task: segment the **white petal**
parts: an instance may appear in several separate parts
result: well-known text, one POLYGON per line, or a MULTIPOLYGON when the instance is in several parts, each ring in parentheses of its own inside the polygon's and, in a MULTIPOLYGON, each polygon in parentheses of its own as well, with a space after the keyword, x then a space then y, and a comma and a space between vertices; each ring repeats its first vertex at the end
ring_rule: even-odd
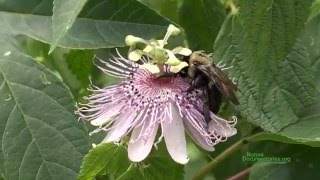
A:
POLYGON ((214 151, 215 149, 214 147, 209 145, 205 140, 204 138, 196 128, 192 126, 192 124, 187 120, 184 121, 185 128, 187 131, 189 135, 199 146, 208 151, 214 151))
POLYGON ((131 111, 121 114, 119 118, 116 120, 112 126, 111 130, 110 130, 105 138, 102 142, 102 143, 113 142, 118 142, 121 138, 127 131, 130 128, 132 120, 133 120, 134 116, 134 114, 132 110, 131 111))
POLYGON ((159 124, 157 123, 151 131, 149 135, 148 139, 145 140, 142 138, 137 139, 142 129, 142 126, 138 127, 136 127, 133 131, 131 136, 130 141, 128 148, 128 155, 130 160, 134 162, 139 162, 145 159, 151 151, 156 134, 158 127, 159 124), (135 141, 136 142, 131 142, 131 141, 135 141))
POLYGON ((188 65, 188 63, 184 62, 182 62, 178 65, 174 66, 170 66, 170 72, 177 73, 185 67, 189 66, 188 65))
POLYGON ((170 123, 169 119, 169 115, 167 118, 162 124, 164 138, 165 140, 166 146, 170 155, 173 159, 175 161, 181 164, 186 164, 189 160, 187 156, 186 141, 183 123, 182 119, 176 106, 173 102, 169 105, 172 106, 172 119, 170 123))
POLYGON ((219 120, 213 119, 213 120, 209 122, 209 131, 212 132, 212 131, 224 137, 229 137, 235 135, 237 133, 237 129, 230 126, 227 121, 225 122, 219 122, 219 120))
POLYGON ((129 60, 136 61, 138 61, 142 56, 142 54, 137 51, 131 51, 128 56, 129 60))
POLYGON ((181 47, 177 47, 172 50, 172 51, 174 54, 178 54, 182 55, 187 56, 191 55, 192 51, 190 49, 186 48, 179 46, 181 47))
POLYGON ((178 65, 183 61, 181 61, 178 59, 176 57, 173 52, 169 50, 165 50, 168 56, 169 56, 167 61, 167 65, 168 64, 172 66, 176 66, 178 65))
POLYGON ((143 50, 143 52, 149 53, 150 52, 155 48, 149 45, 147 45, 143 50))
POLYGON ((109 109, 103 114, 99 117, 89 122, 93 125, 96 126, 100 126, 104 124, 104 123, 108 121, 113 117, 119 113, 119 110, 123 107, 121 106, 115 106, 109 109))
POLYGON ((149 64, 151 63, 146 63, 144 64, 139 66, 142 68, 146 69, 153 74, 159 73, 160 71, 159 67, 157 65, 149 64))

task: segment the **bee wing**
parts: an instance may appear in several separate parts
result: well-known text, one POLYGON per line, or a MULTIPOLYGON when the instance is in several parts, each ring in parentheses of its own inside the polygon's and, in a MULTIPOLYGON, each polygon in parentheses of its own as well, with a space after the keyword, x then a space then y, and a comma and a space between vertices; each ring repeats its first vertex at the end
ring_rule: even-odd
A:
POLYGON ((198 65, 196 68, 207 76, 214 84, 217 88, 223 95, 231 100, 235 105, 239 105, 239 102, 235 94, 236 90, 237 92, 237 87, 227 76, 224 72, 214 65, 207 66, 205 65, 198 65))

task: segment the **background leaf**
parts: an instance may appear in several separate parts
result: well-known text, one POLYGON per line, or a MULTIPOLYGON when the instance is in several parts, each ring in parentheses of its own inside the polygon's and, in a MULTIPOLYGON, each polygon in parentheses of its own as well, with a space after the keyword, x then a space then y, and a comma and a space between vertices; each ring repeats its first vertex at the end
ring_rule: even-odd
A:
POLYGON ((320 28, 320 1, 316 1, 315 5, 313 7, 317 4, 318 9, 314 9, 311 18, 309 18, 301 37, 303 45, 305 46, 309 54, 310 59, 312 67, 315 73, 316 81, 316 85, 319 92, 320 90, 320 40, 319 42, 320 34, 319 30, 320 28))
POLYGON ((29 57, 24 54, 18 49, 19 45, 11 38, 1 36, 0 41, 0 87, 1 115, 0 119, 1 125, 1 143, 2 147, 1 158, 4 169, 0 170, 5 174, 6 179, 42 179, 46 178, 55 179, 74 179, 77 175, 84 154, 87 153, 89 146, 87 134, 86 130, 83 124, 78 122, 74 115, 74 102, 69 91, 55 75, 29 57))
MULTIPOLYGON (((162 34, 166 31, 167 27, 171 22, 153 11, 146 6, 134 0, 93 0, 88 2, 70 29, 57 45, 61 47, 77 49, 85 49, 108 48, 125 46, 124 37, 129 34, 149 39, 154 38, 158 35, 162 34)), ((48 0, 44 2, 41 2, 33 0, 34 6, 27 9, 27 10, 19 8, 14 13, 9 12, 11 6, 5 6, 0 9, 0 26, 5 28, 0 28, 0 33, 4 33, 16 35, 19 34, 26 35, 34 39, 47 43, 52 43, 51 17, 49 16, 49 12, 43 12, 52 1, 48 0), (33 11, 40 12, 37 15, 31 14, 33 11), (47 3, 47 6, 46 6, 42 3, 47 3), (39 8, 44 8, 40 10, 39 8)))
POLYGON ((303 143, 312 146, 320 147, 320 115, 319 110, 320 106, 320 102, 318 102, 307 108, 304 112, 307 115, 305 115, 299 119, 299 121, 285 128, 278 133, 282 135, 283 136, 288 137, 297 141, 301 143, 303 143))
POLYGON ((26 54, 32 57, 39 62, 44 65, 58 75, 69 88, 75 98, 76 101, 79 101, 84 95, 88 93, 87 89, 89 84, 89 77, 91 73, 93 66, 93 50, 70 50, 61 48, 57 48, 53 53, 49 54, 48 53, 50 45, 24 37, 20 37, 21 44, 26 54))
POLYGON ((67 62, 69 68, 72 72, 78 79, 81 83, 83 88, 84 87, 88 87, 89 80, 89 76, 91 72, 93 64, 92 61, 93 56, 93 52, 91 51, 84 51, 74 50, 70 50, 68 53, 64 54, 65 60, 66 58, 66 64, 67 62))
POLYGON ((53 14, 52 19, 52 43, 50 47, 49 53, 53 51, 59 42, 61 38, 65 37, 64 36, 71 27, 73 24, 77 16, 80 12, 85 4, 86 4, 87 0, 67 0, 69 1, 61 0, 54 0, 53 14))
POLYGON ((276 163, 272 162, 265 163, 259 162, 261 163, 255 163, 250 169, 250 180, 265 179, 280 179, 284 180, 301 179, 317 179, 320 175, 318 169, 320 168, 320 164, 318 160, 320 158, 318 153, 319 149, 318 148, 314 148, 299 146, 290 146, 286 151, 284 155, 279 156, 279 158, 284 158, 289 157, 291 160, 291 162, 283 164, 276 163))
POLYGON ((119 180, 131 179, 135 180, 144 179, 150 179, 157 180, 168 179, 172 180, 179 179, 183 179, 183 166, 174 162, 168 154, 163 142, 161 142, 158 147, 158 149, 154 149, 150 154, 147 159, 139 163, 134 163, 129 161, 126 149, 123 145, 116 145, 112 143, 107 143, 99 145, 93 149, 87 154, 85 158, 79 175, 79 179, 91 179, 98 175, 102 175, 111 174, 115 178, 119 180))
POLYGON ((218 34, 223 23, 226 17, 226 12, 223 6, 219 0, 200 0, 202 1, 194 0, 184 0, 179 10, 179 22, 181 26, 185 29, 186 37, 187 38, 189 47, 194 50, 203 50, 211 52, 212 50, 215 39, 218 34))
POLYGON ((129 168, 130 164, 129 160, 127 156, 127 152, 125 148, 122 146, 115 145, 114 143, 103 143, 105 144, 101 144, 89 151, 90 152, 86 155, 80 170, 79 177, 78 179, 83 180, 91 179, 98 175, 105 175, 106 173, 110 173, 114 176, 116 177, 124 173, 129 168))
POLYGON ((267 131, 276 132, 298 120, 298 115, 302 108, 314 102, 317 93, 314 87, 313 75, 310 64, 307 51, 297 39, 308 16, 311 1, 284 1, 280 0, 256 1, 240 0, 238 5, 239 7, 239 12, 230 17, 225 23, 215 43, 215 60, 221 60, 234 67, 230 71, 230 76, 236 78, 240 90, 243 94, 239 95, 241 103, 240 109, 242 114, 252 122, 260 126, 267 131))

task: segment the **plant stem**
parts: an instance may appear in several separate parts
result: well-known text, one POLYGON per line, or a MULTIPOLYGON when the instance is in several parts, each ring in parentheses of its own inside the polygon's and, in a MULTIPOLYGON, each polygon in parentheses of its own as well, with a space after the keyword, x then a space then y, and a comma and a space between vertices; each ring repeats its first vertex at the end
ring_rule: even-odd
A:
POLYGON ((256 134, 249 137, 243 138, 238 141, 232 145, 220 154, 217 157, 207 164, 199 169, 195 174, 192 179, 195 180, 202 180, 206 174, 210 172, 216 167, 224 160, 234 153, 236 151, 249 142, 255 137, 260 135, 261 134, 256 134))
POLYGON ((238 173, 226 179, 229 180, 236 180, 245 179, 243 178, 248 177, 250 169, 251 168, 247 168, 238 173))

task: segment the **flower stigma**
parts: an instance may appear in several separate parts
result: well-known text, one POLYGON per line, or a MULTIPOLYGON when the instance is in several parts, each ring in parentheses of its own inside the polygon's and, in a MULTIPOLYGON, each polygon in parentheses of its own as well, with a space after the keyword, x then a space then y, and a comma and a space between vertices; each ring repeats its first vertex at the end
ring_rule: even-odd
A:
POLYGON ((189 49, 180 47, 170 50, 163 47, 168 44, 168 40, 172 35, 177 36, 181 31, 180 29, 171 24, 170 24, 164 37, 162 40, 146 40, 142 38, 131 35, 126 36, 125 41, 128 46, 133 47, 138 43, 146 44, 144 50, 136 49, 130 51, 128 59, 134 61, 138 60, 144 55, 145 55, 153 59, 152 65, 148 66, 141 66, 148 69, 152 73, 164 75, 163 66, 168 64, 170 72, 174 73, 178 73, 183 68, 189 65, 185 62, 180 60, 174 55, 177 54, 187 56, 193 52, 189 49), (158 66, 158 71, 156 71, 154 66, 158 66))

